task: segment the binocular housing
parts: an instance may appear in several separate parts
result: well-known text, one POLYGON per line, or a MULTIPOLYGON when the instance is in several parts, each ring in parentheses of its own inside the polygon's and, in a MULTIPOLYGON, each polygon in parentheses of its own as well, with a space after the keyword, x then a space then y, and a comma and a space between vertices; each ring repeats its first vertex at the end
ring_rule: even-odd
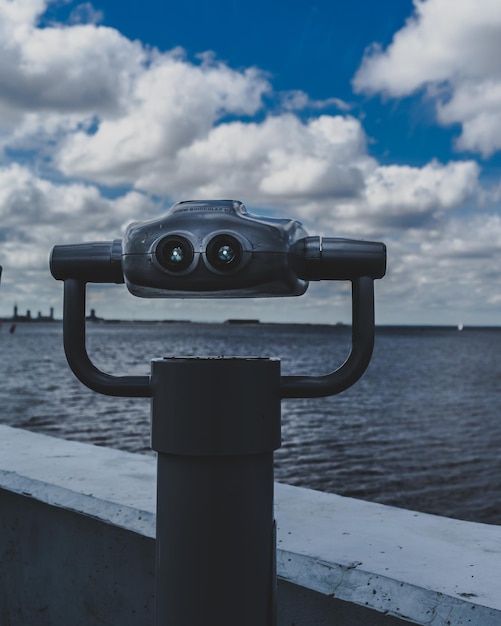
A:
POLYGON ((386 248, 383 243, 336 238, 310 237, 299 221, 256 216, 249 213, 241 202, 230 200, 212 201, 188 201, 176 203, 164 217, 144 222, 134 222, 129 225, 122 240, 54 246, 49 264, 54 278, 61 280, 73 279, 96 283, 125 283, 131 294, 144 298, 189 297, 194 298, 295 296, 305 293, 309 280, 354 280, 360 277, 383 278, 386 268, 386 248))

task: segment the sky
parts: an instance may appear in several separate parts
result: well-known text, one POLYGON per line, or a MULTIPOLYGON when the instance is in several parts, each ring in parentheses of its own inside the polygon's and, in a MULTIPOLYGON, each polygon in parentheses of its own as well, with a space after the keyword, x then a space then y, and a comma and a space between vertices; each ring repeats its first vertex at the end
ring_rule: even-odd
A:
MULTIPOLYGON (((309 234, 383 241, 388 249, 388 274, 376 283, 376 320, 378 324, 500 325, 501 319, 501 10, 500 0, 354 0, 350 2, 271 0, 169 3, 164 0, 99 0, 81 3, 64 0, 0 0, 0 264, 4 267, 0 289, 0 316, 10 316, 15 303, 21 311, 62 314, 62 284, 51 277, 47 261, 53 245, 119 239, 130 222, 160 217, 178 200, 230 198, 242 201, 252 214, 300 219, 309 234)), ((325 281, 311 284, 306 294, 296 298, 210 300, 147 300, 133 297, 123 286, 88 286, 88 306, 104 317, 214 321, 242 317, 273 321, 332 323, 350 321, 350 284, 325 281)))

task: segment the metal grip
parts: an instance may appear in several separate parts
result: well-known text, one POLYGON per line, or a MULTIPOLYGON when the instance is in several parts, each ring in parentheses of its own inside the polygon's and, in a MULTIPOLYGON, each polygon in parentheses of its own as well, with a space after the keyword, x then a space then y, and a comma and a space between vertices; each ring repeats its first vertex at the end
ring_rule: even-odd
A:
POLYGON ((283 376, 281 382, 281 398, 318 397, 335 395, 349 388, 362 376, 369 364, 373 350, 375 330, 374 307, 374 283, 371 277, 363 277, 352 281, 352 346, 350 354, 346 360, 339 368, 328 374, 319 376, 283 376))
POLYGON ((369 277, 373 279, 378 279, 384 276, 386 269, 386 247, 383 243, 368 241, 350 240, 350 239, 314 236, 302 239, 299 243, 303 246, 302 255, 304 260, 298 269, 298 276, 306 280, 353 280, 360 277, 369 277))
POLYGON ((53 248, 50 259, 50 269, 53 277, 59 280, 76 279, 83 282, 102 283, 124 283, 121 260, 122 248, 120 239, 110 242, 97 242, 67 245, 58 245, 53 248))
POLYGON ((63 337, 65 354, 69 365, 76 377, 85 385, 93 390, 106 395, 126 397, 151 397, 150 376, 114 376, 101 371, 90 360, 86 348, 85 301, 86 289, 85 282, 74 279, 67 279, 64 283, 63 337))

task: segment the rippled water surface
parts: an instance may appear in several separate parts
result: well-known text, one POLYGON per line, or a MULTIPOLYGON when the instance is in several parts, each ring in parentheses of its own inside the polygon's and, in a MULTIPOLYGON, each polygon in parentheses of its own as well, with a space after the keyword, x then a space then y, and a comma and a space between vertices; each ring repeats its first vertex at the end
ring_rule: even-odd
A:
MULTIPOLYGON (((500 417, 501 329, 379 328, 373 359, 364 377, 353 388, 332 398, 288 400, 283 402, 282 421, 283 447, 275 454, 277 480, 297 485, 463 519, 501 524, 501 421, 500 417)), ((6 324, 0 332, 1 351, 0 422, 36 431, 136 452, 149 453, 149 399, 110 398, 87 390, 69 371, 63 352, 61 324, 18 324, 15 334, 9 334, 6 324)), ((322 374, 338 366, 349 352, 350 328, 333 326, 282 325, 126 324, 93 324, 88 327, 88 352, 99 367, 113 374, 148 374, 150 358, 174 355, 204 355, 271 356, 281 358, 283 374, 322 374)))

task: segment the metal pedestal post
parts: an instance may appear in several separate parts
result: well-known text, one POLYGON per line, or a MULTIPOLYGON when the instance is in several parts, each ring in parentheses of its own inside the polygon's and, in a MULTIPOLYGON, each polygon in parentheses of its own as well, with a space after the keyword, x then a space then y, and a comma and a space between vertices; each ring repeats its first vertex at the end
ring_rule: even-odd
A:
POLYGON ((275 537, 273 507, 273 451, 280 446, 280 361, 271 359, 223 358, 170 358, 152 360, 152 448, 158 452, 156 574, 156 626, 275 626, 276 598, 275 537))

